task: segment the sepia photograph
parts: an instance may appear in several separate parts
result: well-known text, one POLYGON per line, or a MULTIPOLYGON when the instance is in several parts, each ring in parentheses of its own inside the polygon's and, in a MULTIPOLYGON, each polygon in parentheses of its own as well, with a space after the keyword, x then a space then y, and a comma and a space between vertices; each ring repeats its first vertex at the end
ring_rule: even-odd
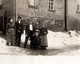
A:
POLYGON ((0 0, 0 55, 17 55, 34 56, 77 56, 75 55, 80 56, 80 0, 0 0))

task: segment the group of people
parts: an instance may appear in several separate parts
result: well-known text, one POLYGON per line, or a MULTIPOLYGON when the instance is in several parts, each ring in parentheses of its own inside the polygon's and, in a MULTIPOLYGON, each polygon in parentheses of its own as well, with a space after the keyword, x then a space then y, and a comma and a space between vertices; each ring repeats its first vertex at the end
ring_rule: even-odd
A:
POLYGON ((25 49, 29 39, 30 41, 30 48, 33 49, 46 49, 46 47, 48 47, 47 37, 48 31, 45 26, 43 22, 41 29, 38 22, 35 22, 35 24, 33 24, 33 21, 28 21, 30 22, 25 24, 25 26, 22 22, 22 18, 19 16, 17 21, 15 23, 14 21, 11 17, 11 20, 10 18, 8 23, 7 26, 7 45, 10 45, 15 46, 15 45, 19 47, 20 47, 20 46, 22 42, 25 49), (25 41, 24 42, 22 41, 24 36, 25 36, 25 41), (23 33, 24 35, 22 38, 23 33))

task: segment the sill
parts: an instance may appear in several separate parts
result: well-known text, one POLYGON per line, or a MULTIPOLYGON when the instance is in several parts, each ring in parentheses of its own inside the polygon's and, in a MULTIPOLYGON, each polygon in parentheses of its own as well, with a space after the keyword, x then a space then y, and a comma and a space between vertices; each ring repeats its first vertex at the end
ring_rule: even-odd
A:
POLYGON ((29 8, 33 8, 38 9, 38 6, 28 5, 29 8))
POLYGON ((76 13, 80 13, 80 10, 77 10, 76 13))
POLYGON ((48 11, 55 12, 57 10, 48 9, 48 11))

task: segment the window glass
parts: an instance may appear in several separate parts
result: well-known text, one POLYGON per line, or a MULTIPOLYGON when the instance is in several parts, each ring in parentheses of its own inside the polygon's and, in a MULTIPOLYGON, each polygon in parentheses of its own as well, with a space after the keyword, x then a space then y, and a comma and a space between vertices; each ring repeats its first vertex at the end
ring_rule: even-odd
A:
POLYGON ((53 0, 49 0, 49 9, 52 10, 53 10, 53 0))

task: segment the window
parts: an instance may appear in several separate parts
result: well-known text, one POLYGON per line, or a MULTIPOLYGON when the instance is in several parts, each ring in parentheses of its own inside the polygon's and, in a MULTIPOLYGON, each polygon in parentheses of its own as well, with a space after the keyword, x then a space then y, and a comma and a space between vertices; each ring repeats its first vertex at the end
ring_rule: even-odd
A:
POLYGON ((53 0, 49 0, 49 9, 52 10, 53 10, 53 0))
POLYGON ((29 0, 29 7, 32 8, 36 8, 37 9, 38 8, 39 0, 29 0))
POLYGON ((80 0, 77 0, 77 12, 80 12, 80 0))
POLYGON ((80 11, 80 4, 77 4, 77 11, 80 11))
POLYGON ((29 3, 30 1, 30 5, 35 6, 35 0, 30 0, 29 3))
POLYGON ((0 5, 2 5, 2 0, 0 0, 0 5))

